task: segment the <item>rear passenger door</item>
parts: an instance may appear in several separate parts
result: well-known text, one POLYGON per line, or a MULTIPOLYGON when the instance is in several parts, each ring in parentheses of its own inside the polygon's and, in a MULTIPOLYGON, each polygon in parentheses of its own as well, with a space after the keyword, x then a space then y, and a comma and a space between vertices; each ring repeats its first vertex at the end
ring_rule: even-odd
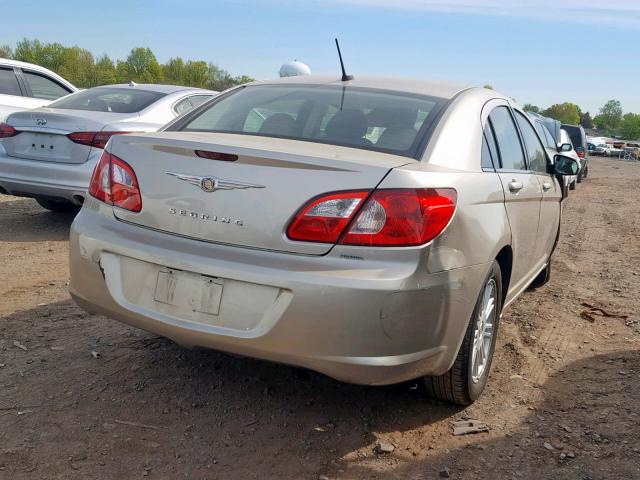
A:
POLYGON ((556 239, 559 227, 562 192, 562 188, 555 176, 549 173, 550 160, 542 143, 531 124, 524 114, 515 109, 515 115, 524 143, 527 155, 528 168, 538 179, 542 192, 542 199, 538 232, 538 238, 535 251, 536 267, 540 268, 547 262, 556 239))
POLYGON ((495 147, 498 152, 500 164, 496 170, 502 182, 505 198, 505 206, 512 233, 513 263, 511 276, 510 290, 516 293, 523 289, 531 278, 536 267, 536 242, 542 196, 540 184, 536 175, 528 171, 525 153, 513 116, 509 107, 502 105, 494 108, 489 115, 489 138, 489 143, 495 142, 495 147))

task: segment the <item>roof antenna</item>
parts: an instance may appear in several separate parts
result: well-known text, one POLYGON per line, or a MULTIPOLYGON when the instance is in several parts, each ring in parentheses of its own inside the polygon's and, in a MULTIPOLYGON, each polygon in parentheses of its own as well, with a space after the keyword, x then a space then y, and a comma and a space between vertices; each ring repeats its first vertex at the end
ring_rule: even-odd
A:
POLYGON ((338 53, 342 71, 342 77, 341 81, 345 82, 346 81, 353 80, 353 75, 347 75, 346 73, 344 64, 338 40, 339 39, 335 38, 335 41, 338 53))

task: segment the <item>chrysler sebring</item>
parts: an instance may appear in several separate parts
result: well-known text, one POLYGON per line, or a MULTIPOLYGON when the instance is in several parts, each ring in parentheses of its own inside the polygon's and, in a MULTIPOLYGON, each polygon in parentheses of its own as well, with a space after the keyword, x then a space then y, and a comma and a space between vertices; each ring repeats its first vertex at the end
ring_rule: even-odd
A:
POLYGON ((550 259, 559 236, 563 175, 577 173, 577 162, 560 154, 551 159, 527 116, 510 99, 491 90, 409 80, 356 77, 347 81, 322 77, 295 77, 244 85, 216 97, 169 124, 162 132, 111 137, 95 169, 83 208, 71 227, 71 293, 76 302, 88 310, 173 339, 182 345, 206 347, 309 368, 344 381, 379 386, 422 377, 431 396, 467 405, 478 397, 487 382, 502 309, 526 289, 544 284, 550 276, 550 259))

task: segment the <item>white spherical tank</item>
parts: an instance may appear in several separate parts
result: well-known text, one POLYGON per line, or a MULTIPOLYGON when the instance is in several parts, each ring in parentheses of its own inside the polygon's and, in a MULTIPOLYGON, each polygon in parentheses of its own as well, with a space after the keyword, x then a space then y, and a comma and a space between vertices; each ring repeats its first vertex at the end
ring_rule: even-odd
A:
POLYGON ((279 71, 279 77, 285 77, 311 75, 311 71, 309 67, 305 64, 296 60, 286 63, 282 65, 279 71))

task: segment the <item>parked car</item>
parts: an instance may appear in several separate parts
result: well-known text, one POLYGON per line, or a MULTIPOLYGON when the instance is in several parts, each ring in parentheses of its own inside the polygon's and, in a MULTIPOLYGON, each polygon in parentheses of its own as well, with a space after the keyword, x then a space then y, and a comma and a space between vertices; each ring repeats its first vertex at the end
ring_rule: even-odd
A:
POLYGON ((173 339, 181 344, 207 347, 313 369, 343 381, 373 385, 392 384, 422 376, 432 396, 465 405, 478 398, 487 381, 502 309, 530 286, 540 286, 550 278, 550 260, 559 236, 562 188, 554 174, 578 174, 577 161, 557 153, 553 165, 526 115, 505 96, 483 88, 466 89, 439 83, 358 77, 346 83, 329 77, 304 76, 255 83, 230 90, 168 125, 161 132, 111 137, 92 176, 87 200, 72 225, 70 237, 71 296, 84 308, 173 339))
POLYGON ((63 98, 45 107, 28 111, 12 113, 0 127, 0 192, 35 198, 42 207, 54 211, 76 211, 84 200, 92 171, 110 136, 132 132, 146 132, 155 131, 179 115, 212 98, 217 92, 206 90, 167 85, 116 85, 92 88, 63 98))
MULTIPOLYGON (((567 131, 566 131, 564 127, 561 130, 561 144, 560 148, 563 154, 572 158, 574 158, 580 167, 580 171, 582 171, 582 162, 585 160, 579 156, 572 143, 572 141, 567 131)), ((569 189, 574 191, 578 182, 579 184, 582 180, 579 175, 574 175, 572 176, 564 176, 567 180, 569 189)))
MULTIPOLYGON (((573 146, 569 144, 561 144, 562 138, 559 130, 558 138, 557 142, 547 127, 550 123, 546 121, 547 117, 544 117, 538 114, 534 114, 531 112, 527 112, 527 113, 537 132, 548 154, 549 158, 553 159, 556 153, 560 153, 564 151, 568 152, 573 150, 573 146)), ((561 180, 563 185, 563 196, 567 197, 568 195, 570 184, 576 180, 569 176, 563 176, 558 180, 561 180)), ((560 122, 549 118, 559 125, 560 122)))
POLYGON ((601 146, 602 153, 600 153, 604 156, 611 157, 619 157, 623 151, 622 148, 618 148, 614 145, 608 144, 606 144, 601 146))
POLYGON ((605 153, 607 149, 612 147, 608 145, 603 143, 603 144, 596 144, 591 153, 592 154, 598 156, 604 156, 605 153))
POLYGON ((578 175, 577 182, 580 183, 583 179, 588 177, 588 153, 586 133, 581 125, 571 125, 563 124, 562 127, 568 134, 575 151, 580 159, 581 163, 581 169, 578 175))
POLYGON ((4 120, 9 114, 14 112, 48 105, 51 102, 71 93, 78 92, 77 88, 63 78, 48 69, 35 65, 23 62, 0 58, 0 122, 4 120))

